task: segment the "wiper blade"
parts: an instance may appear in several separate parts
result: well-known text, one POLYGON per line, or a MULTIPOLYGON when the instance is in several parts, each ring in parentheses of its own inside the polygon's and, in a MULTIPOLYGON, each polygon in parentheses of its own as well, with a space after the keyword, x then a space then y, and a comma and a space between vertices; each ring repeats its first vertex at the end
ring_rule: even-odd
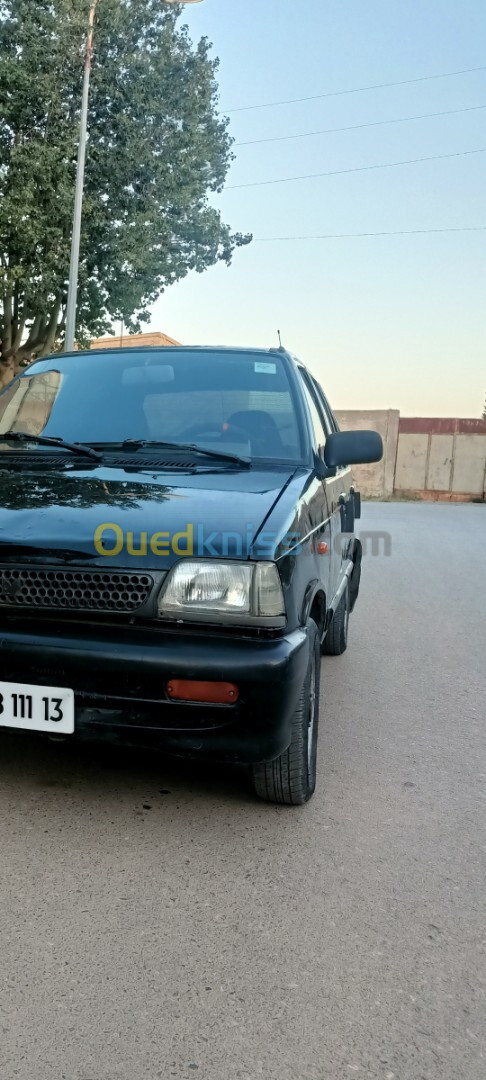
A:
POLYGON ((252 462, 250 458, 223 451, 208 449, 195 444, 185 443, 176 443, 167 441, 127 439, 122 444, 123 449, 140 449, 151 448, 170 449, 176 451, 184 451, 195 453, 217 460, 226 460, 246 468, 252 468, 252 462))
POLYGON ((9 432, 0 435, 0 441, 5 442, 15 441, 23 443, 32 442, 42 445, 49 446, 58 447, 78 455, 85 456, 98 461, 102 460, 103 455, 99 452, 90 447, 83 444, 67 442, 61 438, 57 438, 30 434, 26 432, 9 432))

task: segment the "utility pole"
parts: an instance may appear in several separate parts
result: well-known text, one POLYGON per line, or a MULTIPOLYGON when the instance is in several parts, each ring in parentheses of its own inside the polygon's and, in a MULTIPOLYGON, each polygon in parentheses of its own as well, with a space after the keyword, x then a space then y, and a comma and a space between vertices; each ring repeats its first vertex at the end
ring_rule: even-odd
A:
MULTIPOLYGON (((98 0, 92 0, 91 4, 85 60, 79 148, 78 155, 74 212, 68 294, 66 313, 65 352, 73 351, 75 343, 78 288, 79 274, 79 262, 86 154, 89 94, 92 63, 94 30, 95 17, 98 0)), ((168 4, 173 5, 178 3, 185 4, 198 3, 202 0, 163 0, 168 4)))
POLYGON ((90 12, 84 72, 83 92, 77 170, 75 200, 72 239, 71 258, 66 316, 65 351, 69 352, 73 351, 75 343, 77 302, 79 271, 79 261, 84 185, 87 137, 88 107, 93 48, 94 24, 98 0, 92 0, 90 12))

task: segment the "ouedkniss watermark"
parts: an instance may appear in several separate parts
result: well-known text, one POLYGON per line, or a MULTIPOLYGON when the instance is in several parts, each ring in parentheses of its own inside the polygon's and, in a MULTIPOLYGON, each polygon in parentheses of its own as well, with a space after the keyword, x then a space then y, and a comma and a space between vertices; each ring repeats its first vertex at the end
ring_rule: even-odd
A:
MULTIPOLYGON (((131 557, 145 558, 150 555, 164 558, 171 554, 188 558, 246 558, 251 557, 274 559, 276 549, 278 558, 291 554, 311 555, 315 554, 326 555, 334 551, 339 554, 344 553, 355 537, 351 534, 342 532, 335 535, 333 539, 324 538, 320 529, 306 535, 293 531, 280 538, 272 531, 261 531, 248 524, 244 531, 208 531, 204 525, 190 523, 180 532, 160 531, 153 532, 143 531, 135 535, 133 531, 124 531, 117 523, 107 522, 97 528, 94 535, 94 546, 97 554, 106 558, 113 558, 125 553, 131 557)), ((363 530, 357 536, 362 545, 364 556, 379 557, 391 557, 392 543, 390 532, 378 530, 363 530)))

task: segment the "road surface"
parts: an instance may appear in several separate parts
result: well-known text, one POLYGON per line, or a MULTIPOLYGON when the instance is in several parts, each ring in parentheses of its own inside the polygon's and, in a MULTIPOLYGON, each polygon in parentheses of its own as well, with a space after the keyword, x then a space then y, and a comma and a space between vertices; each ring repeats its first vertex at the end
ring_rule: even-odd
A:
POLYGON ((486 506, 366 504, 362 526, 391 533, 392 556, 368 557, 347 656, 324 659, 319 791, 311 805, 298 811, 255 803, 241 776, 162 763, 147 755, 53 745, 4 736, 0 745, 0 979, 1 983, 0 1080, 151 1080, 193 1077, 218 1080, 485 1080, 485 926, 486 506))

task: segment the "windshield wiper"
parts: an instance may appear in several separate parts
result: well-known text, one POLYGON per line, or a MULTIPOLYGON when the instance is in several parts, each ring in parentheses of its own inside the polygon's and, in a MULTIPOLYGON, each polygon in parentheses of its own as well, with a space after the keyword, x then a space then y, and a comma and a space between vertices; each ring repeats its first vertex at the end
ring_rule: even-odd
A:
POLYGON ((67 442, 61 438, 57 438, 31 434, 24 432, 9 432, 0 435, 0 441, 5 442, 23 442, 21 443, 33 442, 41 445, 58 447, 76 454, 88 457, 91 459, 98 461, 102 460, 103 455, 99 452, 88 446, 82 444, 67 442))
POLYGON ((185 443, 176 443, 167 441, 127 439, 121 444, 123 449, 131 449, 135 450, 149 448, 156 448, 195 453, 217 460, 228 461, 239 465, 246 468, 252 468, 252 462, 250 458, 241 456, 223 451, 208 449, 195 444, 185 443))

